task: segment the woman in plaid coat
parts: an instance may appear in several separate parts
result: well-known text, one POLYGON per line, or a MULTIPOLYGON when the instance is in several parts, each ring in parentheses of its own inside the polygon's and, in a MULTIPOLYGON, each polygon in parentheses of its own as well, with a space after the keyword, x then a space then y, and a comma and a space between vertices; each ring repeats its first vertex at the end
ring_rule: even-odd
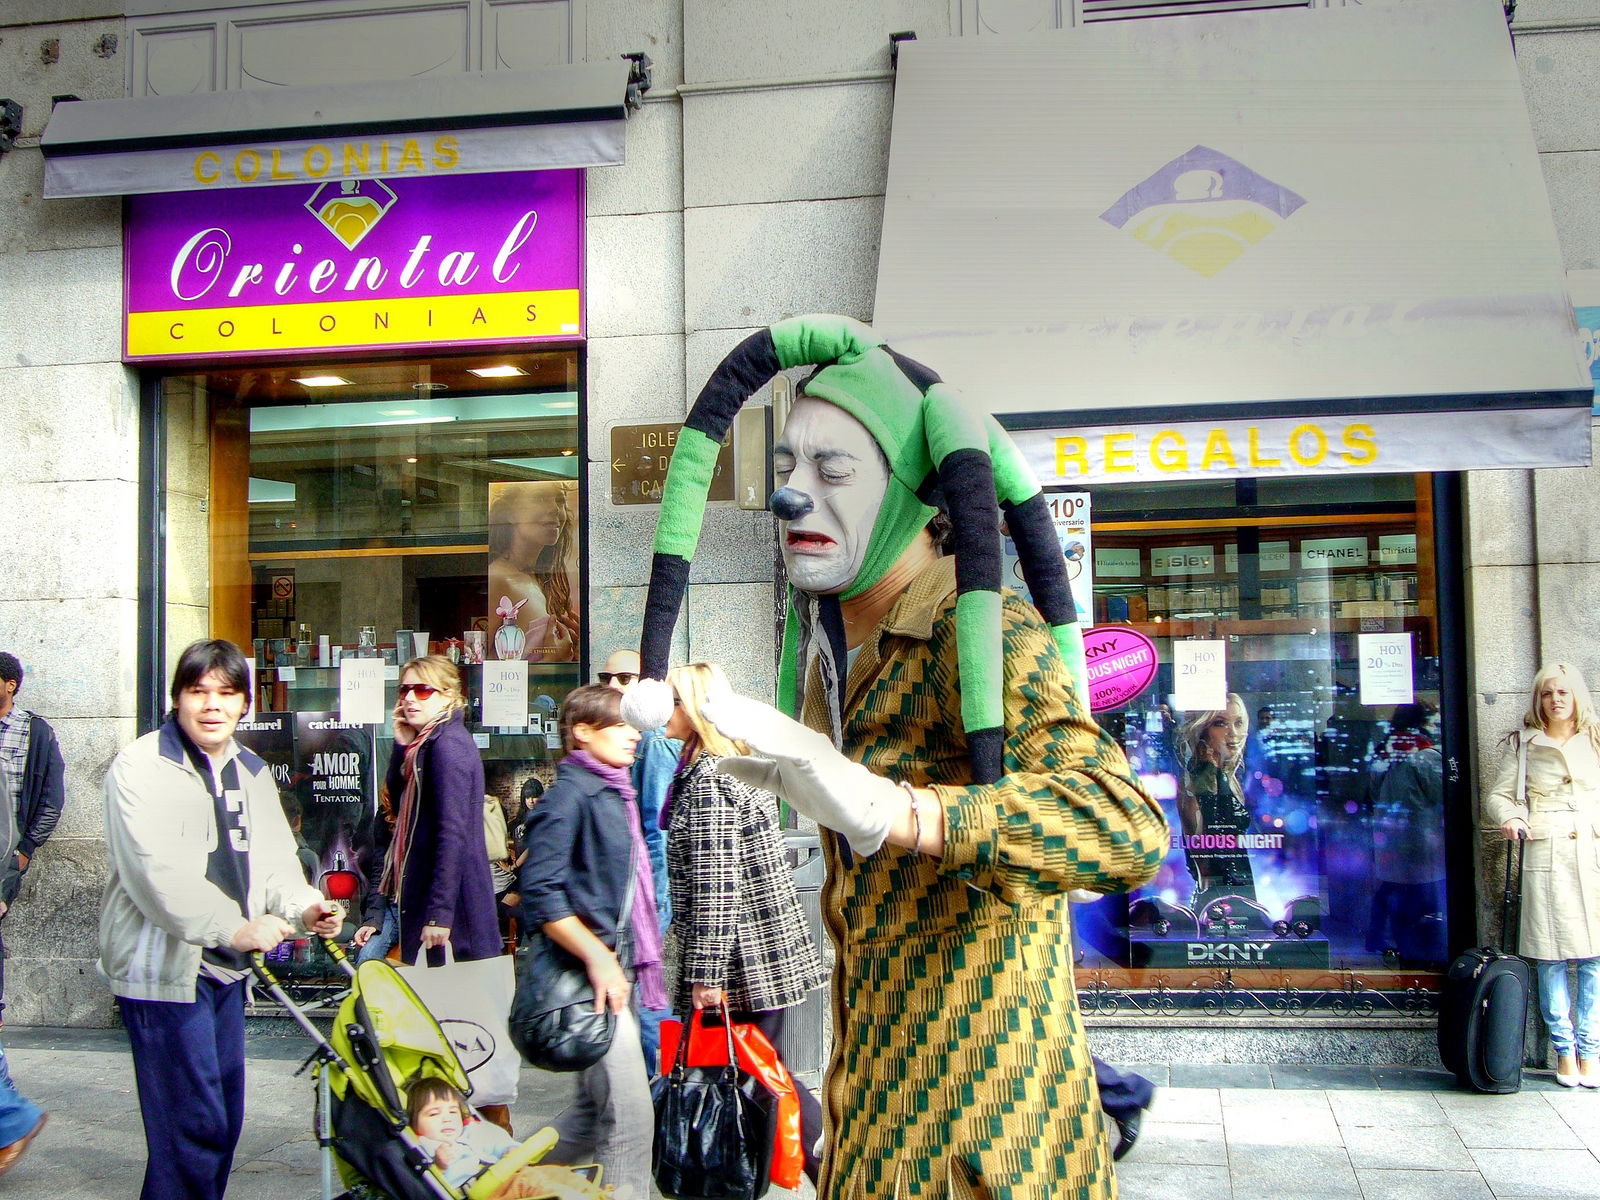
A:
MULTIPOLYGON (((667 861, 681 966, 675 1009, 683 1013, 727 1002, 735 1021, 756 1025, 777 1046, 785 1013, 826 981, 825 973, 798 901, 788 865, 774 796, 716 771, 718 758, 743 751, 700 715, 701 703, 709 696, 731 691, 720 667, 697 662, 672 670, 667 679, 674 691, 674 710, 665 732, 685 745, 681 765, 661 819, 667 831, 667 861)), ((798 1083, 806 1173, 814 1184, 819 1163, 813 1148, 822 1126, 820 1106, 813 1093, 798 1083)))

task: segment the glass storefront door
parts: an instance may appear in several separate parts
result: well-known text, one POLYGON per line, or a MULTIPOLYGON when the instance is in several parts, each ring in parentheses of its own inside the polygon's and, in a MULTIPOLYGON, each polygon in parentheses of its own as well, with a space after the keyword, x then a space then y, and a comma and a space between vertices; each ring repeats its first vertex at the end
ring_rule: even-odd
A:
POLYGON ((316 875, 363 874, 393 732, 387 722, 348 725, 341 720, 340 663, 347 658, 380 660, 386 714, 395 702, 401 665, 422 653, 444 654, 458 663, 469 703, 467 718, 484 758, 487 790, 515 815, 526 779, 549 775, 560 748, 555 716, 563 697, 579 683, 583 650, 578 351, 297 365, 276 363, 169 376, 161 381, 166 529, 165 672, 188 642, 207 635, 236 641, 255 661, 257 688, 252 712, 238 735, 272 764, 291 821, 317 860, 316 875), (483 724, 484 661, 525 661, 528 690, 511 723, 483 724))
POLYGON ((1336 971, 1416 973, 1441 970, 1448 953, 1442 754, 1440 644, 1434 527, 1429 476, 1371 476, 1339 479, 1257 480, 1096 488, 1093 496, 1094 624, 1129 626, 1155 641, 1160 664, 1152 685, 1122 708, 1098 714, 1165 808, 1174 835, 1170 853, 1154 881, 1134 894, 1074 908, 1082 969, 1124 987, 1146 987, 1226 972, 1240 987, 1308 986, 1336 971), (1214 647, 1224 668, 1216 702, 1188 707, 1173 675, 1175 646, 1188 640, 1214 647))

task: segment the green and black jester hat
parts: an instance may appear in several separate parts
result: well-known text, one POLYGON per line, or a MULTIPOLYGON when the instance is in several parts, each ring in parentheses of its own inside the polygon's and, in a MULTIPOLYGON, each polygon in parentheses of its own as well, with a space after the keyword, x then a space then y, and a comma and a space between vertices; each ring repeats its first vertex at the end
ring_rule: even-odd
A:
MULTIPOLYGON (((963 722, 975 782, 993 782, 1003 774, 1003 649, 1001 643, 1001 512, 1016 545, 1025 581, 1081 691, 1085 677, 1083 647, 1064 557, 1041 489, 1015 445, 992 417, 974 414, 932 370, 893 351, 863 323, 837 315, 804 315, 782 321, 743 340, 718 366, 698 396, 677 440, 662 494, 640 649, 643 679, 662 680, 666 675, 672 635, 684 597, 718 451, 741 405, 783 369, 811 365, 819 368, 804 384, 803 393, 839 406, 867 429, 885 455, 889 472, 887 490, 856 578, 841 595, 811 595, 791 587, 777 695, 778 708, 797 718, 802 663, 817 660, 828 687, 835 745, 839 745, 846 647, 840 603, 877 583, 934 515, 930 497, 941 492, 952 519, 958 596, 956 614, 963 722)), ((768 507, 782 521, 798 520, 812 509, 812 497, 788 486, 775 490, 768 507)), ((646 689, 634 688, 625 711, 637 723, 653 720, 646 689)))

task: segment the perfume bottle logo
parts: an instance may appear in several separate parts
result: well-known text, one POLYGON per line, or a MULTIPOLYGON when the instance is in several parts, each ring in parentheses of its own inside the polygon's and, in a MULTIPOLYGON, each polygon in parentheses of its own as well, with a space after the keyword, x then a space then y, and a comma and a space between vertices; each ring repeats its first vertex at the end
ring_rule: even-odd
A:
POLYGON ((343 180, 320 185, 305 205, 315 218, 349 249, 354 249, 371 231, 396 202, 397 196, 382 180, 343 180))

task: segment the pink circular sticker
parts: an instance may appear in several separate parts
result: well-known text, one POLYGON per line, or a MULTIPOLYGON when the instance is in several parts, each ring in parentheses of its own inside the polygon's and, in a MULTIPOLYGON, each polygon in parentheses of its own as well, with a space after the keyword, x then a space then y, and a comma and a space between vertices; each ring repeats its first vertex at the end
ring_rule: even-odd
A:
POLYGON ((1098 713, 1121 708, 1149 687, 1157 672, 1158 658, 1154 642, 1143 634, 1124 626, 1098 626, 1085 631, 1084 638, 1091 712, 1098 713))

